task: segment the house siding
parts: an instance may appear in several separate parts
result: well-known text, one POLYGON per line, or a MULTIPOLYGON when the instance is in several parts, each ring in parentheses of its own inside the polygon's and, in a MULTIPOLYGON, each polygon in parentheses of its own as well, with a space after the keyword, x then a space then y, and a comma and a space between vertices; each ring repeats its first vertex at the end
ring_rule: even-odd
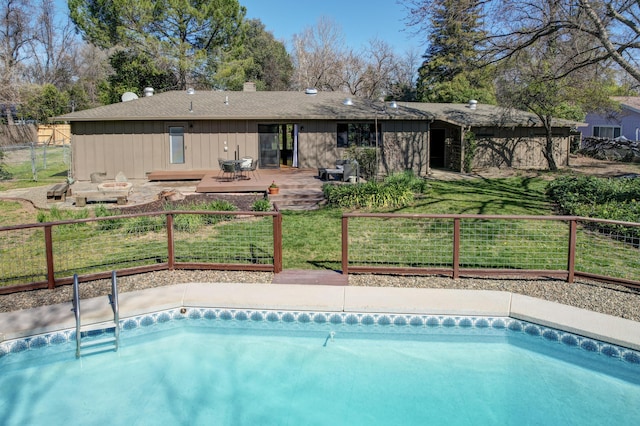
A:
MULTIPOLYGON (((145 179, 150 172, 160 170, 219 170, 218 158, 230 158, 247 156, 259 157, 258 134, 258 124, 292 123, 291 121, 215 120, 189 121, 150 121, 74 122, 72 126, 72 139, 74 178, 81 181, 89 180, 93 172, 104 173, 106 179, 113 179, 120 171, 129 179, 145 179), (169 126, 185 126, 185 164, 171 164, 169 157, 169 126)), ((427 123, 420 121, 398 121, 382 122, 383 142, 382 153, 387 155, 387 161, 381 164, 385 173, 409 169, 413 169, 422 174, 428 171, 428 152, 427 123)), ((346 156, 346 149, 337 147, 336 120, 303 120, 295 122, 300 128, 298 140, 299 168, 325 167, 334 164, 336 160, 346 156)))
MULTIPOLYGON (((546 140, 543 129, 539 128, 526 128, 520 127, 515 129, 493 128, 473 128, 472 131, 476 134, 477 148, 473 163, 473 169, 497 167, 529 168, 538 169, 548 169, 548 163, 544 155, 546 140)), ((557 166, 567 166, 568 164, 570 142, 571 138, 567 129, 554 129, 553 134, 554 144, 553 148, 555 161, 557 166)))

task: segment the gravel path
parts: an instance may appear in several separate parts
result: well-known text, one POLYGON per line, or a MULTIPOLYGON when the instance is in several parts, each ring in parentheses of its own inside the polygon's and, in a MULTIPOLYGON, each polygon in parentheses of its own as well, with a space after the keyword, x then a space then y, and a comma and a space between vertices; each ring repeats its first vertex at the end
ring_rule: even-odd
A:
MULTIPOLYGON (((353 286, 435 288, 444 289, 464 289, 509 291, 624 318, 640 322, 640 292, 617 286, 582 281, 571 284, 558 280, 488 279, 451 279, 447 277, 418 276, 349 275, 349 285, 353 286)), ((259 272, 200 271, 185 271, 178 270, 156 272, 122 277, 118 279, 119 289, 121 293, 148 288, 165 286, 173 284, 199 282, 220 283, 259 283, 270 285, 274 274, 259 272)), ((0 312, 4 312, 60 303, 70 303, 72 296, 72 287, 68 285, 51 290, 40 290, 0 296, 0 312)), ((105 295, 110 291, 110 279, 81 283, 81 298, 105 295)))

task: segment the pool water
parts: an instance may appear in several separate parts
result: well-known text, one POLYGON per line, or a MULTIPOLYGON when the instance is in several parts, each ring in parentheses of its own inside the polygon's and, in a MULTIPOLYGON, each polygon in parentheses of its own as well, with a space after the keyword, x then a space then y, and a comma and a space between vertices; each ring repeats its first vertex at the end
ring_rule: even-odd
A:
POLYGON ((457 425, 561 424, 565 425, 640 424, 640 366, 510 329, 449 326, 428 327, 300 323, 239 321, 220 317, 213 320, 200 319, 153 324, 124 332, 120 350, 75 359, 73 341, 56 347, 8 354, 0 359, 0 418, 5 425, 109 424, 124 425, 186 424, 193 425, 410 425, 414 424, 457 425))

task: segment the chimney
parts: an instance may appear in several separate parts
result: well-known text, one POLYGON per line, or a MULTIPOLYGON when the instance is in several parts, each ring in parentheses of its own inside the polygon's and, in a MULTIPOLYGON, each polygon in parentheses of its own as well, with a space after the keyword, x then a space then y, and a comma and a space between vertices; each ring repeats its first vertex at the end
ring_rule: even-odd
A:
POLYGON ((243 91, 246 92, 255 92, 256 90, 256 83, 252 82, 245 82, 243 86, 243 91))
POLYGON ((148 97, 153 96, 154 92, 154 89, 151 87, 145 87, 143 91, 143 93, 144 97, 148 97))

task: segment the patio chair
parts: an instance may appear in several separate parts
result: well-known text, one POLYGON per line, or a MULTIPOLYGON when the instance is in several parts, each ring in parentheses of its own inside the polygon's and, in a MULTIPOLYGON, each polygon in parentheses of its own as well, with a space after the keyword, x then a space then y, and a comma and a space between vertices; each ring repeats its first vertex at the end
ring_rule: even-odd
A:
POLYGON ((236 175, 236 166, 234 162, 228 162, 226 161, 222 163, 222 175, 221 179, 224 180, 229 181, 233 181, 236 175))
MULTIPOLYGON (((244 172, 248 174, 249 172, 253 175, 254 179, 260 178, 258 177, 260 176, 256 176, 257 170, 257 161, 256 161, 251 157, 243 157, 242 161, 243 160, 249 160, 243 162, 240 168, 241 172, 244 172)), ((248 175, 244 175, 247 176, 248 179, 248 175)))
POLYGON ((222 158, 218 158, 219 168, 218 179, 220 179, 222 178, 224 173, 223 168, 223 164, 226 160, 222 158))

